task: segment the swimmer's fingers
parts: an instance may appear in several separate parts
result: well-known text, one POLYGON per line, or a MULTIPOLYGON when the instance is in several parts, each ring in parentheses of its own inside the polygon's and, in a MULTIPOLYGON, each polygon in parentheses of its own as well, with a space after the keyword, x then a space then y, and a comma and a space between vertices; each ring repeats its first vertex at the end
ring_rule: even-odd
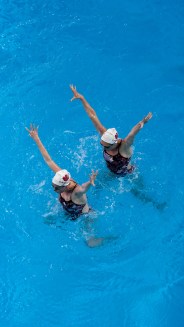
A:
POLYGON ((95 183, 94 182, 98 173, 98 171, 96 171, 92 170, 92 172, 90 176, 90 181, 93 186, 95 186, 95 183))
POLYGON ((30 125, 30 132, 35 130, 35 126, 32 122, 30 125))
POLYGON ((95 186, 94 181, 94 177, 92 172, 89 176, 91 185, 95 186))
POLYGON ((33 136, 34 131, 32 129, 28 129, 26 126, 25 128, 29 134, 30 137, 34 137, 33 136))
POLYGON ((69 85, 69 86, 72 91, 76 91, 76 86, 75 86, 72 84, 69 85))
POLYGON ((144 117, 143 122, 146 123, 151 119, 153 115, 152 112, 149 112, 147 116, 144 117))
POLYGON ((77 99, 81 99, 84 97, 82 95, 77 92, 76 86, 75 86, 71 84, 70 87, 70 88, 72 91, 74 96, 73 97, 70 101, 72 102, 72 101, 77 99))
POLYGON ((93 169, 92 172, 95 177, 95 179, 98 174, 98 170, 94 171, 93 169))
POLYGON ((37 126, 34 124, 32 124, 32 130, 34 131, 38 131, 39 125, 37 126))
POLYGON ((152 112, 149 112, 147 116, 146 115, 145 120, 146 122, 151 119, 153 115, 152 112))
POLYGON ((74 95, 74 97, 69 101, 72 101, 76 99, 77 97, 77 93, 76 86, 75 86, 72 84, 70 84, 70 88, 74 95))
POLYGON ((98 175, 98 170, 94 171, 92 168, 91 176, 94 176, 96 179, 97 173, 98 175))
POLYGON ((70 99, 71 102, 76 99, 78 98, 74 96, 74 97, 70 99))
POLYGON ((31 137, 33 138, 38 135, 38 130, 39 126, 37 126, 31 123, 30 125, 30 129, 26 127, 25 128, 31 137))
POLYGON ((30 133, 30 131, 26 126, 25 128, 28 133, 30 133))
POLYGON ((30 125, 30 128, 25 127, 25 129, 29 132, 27 133, 31 133, 34 129, 32 122, 30 125))
POLYGON ((31 130, 32 132, 36 132, 37 134, 39 126, 39 125, 36 126, 35 124, 31 124, 31 130))

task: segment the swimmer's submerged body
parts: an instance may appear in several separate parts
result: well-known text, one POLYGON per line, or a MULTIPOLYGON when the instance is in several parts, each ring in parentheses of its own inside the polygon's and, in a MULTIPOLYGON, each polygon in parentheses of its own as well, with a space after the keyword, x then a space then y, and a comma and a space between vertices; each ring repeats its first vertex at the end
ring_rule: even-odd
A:
POLYGON ((29 130, 27 127, 26 129, 37 145, 46 163, 49 167, 55 174, 52 180, 52 186, 55 192, 59 194, 59 200, 64 210, 70 215, 72 219, 75 219, 81 215, 89 212, 90 208, 88 204, 86 194, 90 187, 95 185, 94 182, 98 173, 92 170, 89 180, 81 185, 72 179, 70 173, 65 169, 60 168, 51 158, 45 147, 43 145, 38 135, 38 127, 31 125, 29 130))

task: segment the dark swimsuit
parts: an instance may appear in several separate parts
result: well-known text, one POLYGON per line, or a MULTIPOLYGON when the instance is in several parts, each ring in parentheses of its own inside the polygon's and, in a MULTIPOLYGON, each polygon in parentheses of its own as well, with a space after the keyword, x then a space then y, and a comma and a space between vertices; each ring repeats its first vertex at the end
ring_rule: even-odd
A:
POLYGON ((122 156, 119 152, 119 148, 121 144, 121 142, 118 147, 118 152, 117 154, 113 156, 107 153, 105 149, 104 148, 103 156, 106 162, 108 168, 114 173, 119 175, 124 176, 133 172, 135 168, 132 164, 130 168, 128 168, 129 162, 130 164, 131 156, 130 158, 126 158, 122 156))
MULTIPOLYGON (((73 200, 66 201, 61 195, 60 193, 59 200, 62 205, 64 210, 71 215, 71 218, 74 219, 78 218, 83 212, 82 212, 84 207, 85 207, 86 204, 77 204, 72 201, 73 200)), ((77 185, 76 183, 76 185, 75 188, 77 185)))

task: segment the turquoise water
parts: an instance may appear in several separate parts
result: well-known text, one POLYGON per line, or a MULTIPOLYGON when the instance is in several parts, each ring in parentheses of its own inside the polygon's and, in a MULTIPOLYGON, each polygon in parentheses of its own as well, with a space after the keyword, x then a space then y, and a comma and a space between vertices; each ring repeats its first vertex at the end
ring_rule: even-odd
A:
POLYGON ((1 160, 0 181, 1 203, 0 234, 1 239, 0 292, 0 319, 2 327, 100 326, 151 327, 184 327, 183 304, 184 286, 183 267, 183 181, 183 137, 184 69, 183 22, 184 6, 182 1, 120 1, 113 2, 97 1, 84 2, 12 0, 1 2, 0 23, 1 94, 0 98, 1 110, 1 160), (69 83, 76 84, 79 91, 85 95, 106 127, 116 127, 122 139, 128 132, 148 111, 153 111, 153 118, 138 135, 135 142, 133 160, 137 167, 134 182, 140 177, 144 180, 143 193, 159 203, 167 202, 164 210, 158 210, 151 202, 147 203, 132 195, 132 180, 128 178, 114 178, 107 170, 103 161, 98 135, 79 102, 70 103, 71 94, 69 83), (67 168, 80 184, 87 179, 92 168, 100 170, 95 187, 89 191, 88 200, 94 211, 89 218, 84 217, 73 222, 67 219, 60 206, 51 185, 52 172, 46 166, 34 143, 28 136, 24 127, 29 125, 31 121, 40 126, 40 137, 54 160, 63 168, 67 168), (104 238, 104 243, 98 247, 88 247, 86 241, 91 237, 104 238))

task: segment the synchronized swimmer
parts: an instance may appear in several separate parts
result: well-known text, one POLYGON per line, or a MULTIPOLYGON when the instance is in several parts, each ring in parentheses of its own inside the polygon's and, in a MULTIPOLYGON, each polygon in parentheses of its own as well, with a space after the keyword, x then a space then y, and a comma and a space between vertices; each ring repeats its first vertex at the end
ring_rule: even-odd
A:
MULTIPOLYGON (((103 157, 109 170, 117 176, 121 176, 123 177, 134 172, 135 167, 131 163, 131 157, 133 152, 132 147, 135 137, 144 126, 152 117, 152 113, 150 112, 139 122, 133 127, 124 139, 119 138, 117 130, 114 128, 105 128, 100 121, 95 111, 87 101, 84 96, 77 91, 76 87, 70 84, 70 88, 73 93, 72 101, 77 99, 81 101, 85 110, 101 137, 100 142, 103 148, 103 157)), ((59 200, 64 210, 69 214, 72 219, 75 219, 81 215, 89 212, 90 208, 88 204, 86 194, 90 187, 96 185, 94 184, 98 171, 92 170, 89 180, 81 185, 80 185, 72 178, 70 173, 65 169, 60 168, 52 159, 42 143, 38 134, 38 127, 31 124, 29 130, 26 126, 26 129, 31 137, 35 142, 46 163, 55 174, 52 180, 52 186, 55 192, 59 194, 59 200)), ((142 190, 133 187, 131 192, 145 202, 151 202, 156 208, 161 209, 165 206, 165 203, 159 203, 143 193, 142 190)))
POLYGON ((71 177, 70 173, 65 169, 60 168, 52 159, 44 146, 41 141, 38 134, 38 127, 31 124, 29 130, 26 126, 26 129, 31 137, 37 145, 46 163, 49 167, 55 174, 52 180, 52 186, 55 192, 59 194, 59 200, 65 211, 70 214, 71 218, 75 219, 82 214, 88 213, 90 210, 87 200, 86 194, 91 186, 95 186, 94 182, 99 171, 92 171, 89 181, 86 182, 80 185, 73 179, 71 177))
POLYGON ((78 93, 76 89, 77 88, 70 84, 70 88, 74 95, 71 101, 78 99, 81 101, 86 112, 93 123, 98 132, 100 133, 101 137, 100 143, 103 147, 103 156, 107 166, 109 170, 116 174, 120 176, 124 176, 133 172, 135 167, 130 163, 132 154, 132 146, 136 135, 143 127, 152 117, 152 113, 150 112, 137 124, 133 127, 127 136, 123 139, 119 138, 117 130, 113 128, 106 129, 102 124, 97 116, 96 112, 90 105, 82 94, 78 93))
MULTIPOLYGON (((152 113, 150 112, 140 121, 131 129, 127 136, 123 139, 119 138, 117 130, 114 128, 105 128, 100 121, 95 111, 87 101, 83 95, 78 92, 75 86, 71 85, 70 84, 70 88, 73 93, 73 97, 70 101, 76 100, 80 100, 87 114, 91 120, 101 137, 100 142, 103 148, 103 157, 106 163, 108 169, 116 176, 123 177, 134 172, 135 167, 131 163, 131 159, 133 152, 132 147, 135 137, 144 126, 152 117, 152 113)), ((134 181, 130 190, 132 194, 138 198, 145 203, 152 203, 153 206, 161 211, 166 206, 166 202, 159 202, 144 192, 144 183, 142 178, 139 174, 139 177, 134 179, 134 181)))

